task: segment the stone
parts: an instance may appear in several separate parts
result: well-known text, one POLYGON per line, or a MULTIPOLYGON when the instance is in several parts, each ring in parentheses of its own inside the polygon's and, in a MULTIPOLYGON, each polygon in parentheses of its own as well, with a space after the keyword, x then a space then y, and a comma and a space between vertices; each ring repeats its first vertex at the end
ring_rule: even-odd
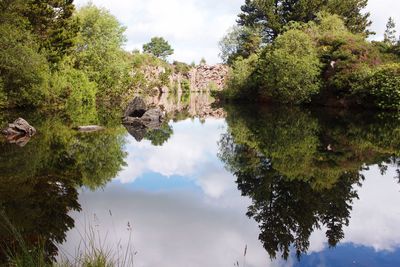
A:
POLYGON ((80 132, 94 132, 104 130, 105 128, 101 126, 95 125, 88 125, 86 126, 78 126, 76 129, 80 132))
POLYGON ((10 123, 6 129, 2 130, 2 134, 6 136, 6 138, 9 143, 16 144, 21 147, 25 146, 29 141, 32 136, 36 134, 36 129, 30 125, 27 121, 21 118, 16 119, 13 123, 10 123))
POLYGON ((31 137, 32 136, 36 134, 36 129, 30 125, 27 121, 22 118, 18 118, 12 123, 7 126, 9 127, 5 129, 1 132, 5 135, 26 135, 31 137))
POLYGON ((141 118, 144 121, 148 121, 161 122, 162 120, 162 111, 158 109, 151 109, 147 111, 146 111, 141 118))
POLYGON ((135 97, 128 105, 125 111, 124 116, 125 117, 134 117, 139 118, 143 116, 147 109, 147 107, 144 101, 141 97, 135 97))

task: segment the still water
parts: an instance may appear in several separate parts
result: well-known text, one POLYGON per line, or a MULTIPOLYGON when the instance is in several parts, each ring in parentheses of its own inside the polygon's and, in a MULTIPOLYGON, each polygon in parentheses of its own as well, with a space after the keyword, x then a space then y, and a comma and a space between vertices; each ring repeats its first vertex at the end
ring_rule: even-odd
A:
MULTIPOLYGON (((84 251, 90 242, 109 251, 115 257, 123 257, 126 250, 132 255, 135 266, 400 266, 400 175, 399 171, 400 131, 398 114, 347 112, 326 109, 310 110, 280 107, 229 106, 216 110, 204 104, 206 96, 195 96, 181 104, 162 103, 169 117, 161 127, 140 134, 129 132, 119 124, 118 114, 114 117, 95 115, 95 122, 107 126, 106 131, 86 134, 76 132, 73 127, 76 123, 73 116, 24 111, 0 115, 2 125, 18 116, 24 116, 39 132, 23 147, 0 140, 0 200, 2 211, 28 243, 44 239, 49 256, 59 259, 72 258, 84 251)), ((13 242, 8 231, 1 227, 2 243, 13 242)))

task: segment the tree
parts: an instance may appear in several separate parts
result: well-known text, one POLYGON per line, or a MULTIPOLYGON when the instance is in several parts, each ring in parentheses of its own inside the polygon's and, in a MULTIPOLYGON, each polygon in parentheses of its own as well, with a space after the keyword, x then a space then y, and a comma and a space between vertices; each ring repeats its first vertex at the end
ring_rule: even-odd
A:
POLYGON ((384 42, 390 45, 395 45, 396 43, 396 29, 395 31, 396 26, 394 21, 392 17, 389 17, 388 21, 386 25, 386 29, 384 35, 384 42))
POLYGON ((24 16, 28 18, 33 32, 41 40, 41 47, 47 50, 47 57, 50 63, 58 63, 66 54, 70 53, 74 45, 74 40, 78 31, 78 25, 76 20, 72 18, 75 8, 72 0, 27 0, 25 5, 24 16))
POLYGON ((263 35, 264 42, 270 42, 276 38, 282 32, 285 25, 291 21, 303 22, 307 22, 315 19, 318 12, 322 11, 326 11, 330 13, 340 15, 345 21, 346 25, 352 32, 359 33, 365 32, 367 27, 372 23, 369 20, 369 13, 364 14, 360 12, 367 6, 367 0, 349 0, 345 1, 329 0, 246 0, 245 4, 241 7, 242 12, 239 16, 238 25, 253 27, 261 27, 263 35))
POLYGON ((168 56, 172 55, 174 52, 170 45, 164 38, 160 37, 153 37, 149 43, 143 45, 143 48, 144 52, 152 54, 157 57, 165 60, 168 56))
POLYGON ((98 96, 101 98, 119 96, 121 91, 126 88, 126 84, 129 76, 129 69, 126 54, 122 47, 126 41, 124 34, 126 28, 107 10, 89 4, 77 11, 76 15, 80 23, 80 29, 76 44, 76 51, 73 56, 74 67, 85 72, 91 81, 96 82, 98 86, 98 96))
POLYGON ((262 76, 266 89, 265 94, 273 99, 284 103, 299 104, 311 101, 311 96, 319 92, 320 86, 320 72, 321 74, 320 63, 316 49, 310 36, 299 30, 292 29, 277 38, 273 45, 264 53, 263 57, 264 61, 261 67, 262 76))
POLYGON ((244 26, 233 26, 227 33, 219 43, 219 46, 221 51, 220 56, 224 63, 232 64, 235 59, 240 56, 244 58, 248 58, 252 54, 257 52, 260 48, 262 40, 261 39, 261 32, 257 29, 244 26))

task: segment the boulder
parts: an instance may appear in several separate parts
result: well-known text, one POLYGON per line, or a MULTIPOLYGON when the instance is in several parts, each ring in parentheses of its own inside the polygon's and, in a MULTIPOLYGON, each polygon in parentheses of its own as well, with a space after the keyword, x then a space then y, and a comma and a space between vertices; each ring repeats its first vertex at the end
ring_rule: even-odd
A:
POLYGON ((25 146, 29 141, 32 136, 36 134, 36 129, 30 125, 27 121, 21 118, 16 119, 13 123, 9 124, 7 128, 2 131, 2 132, 6 137, 7 141, 10 143, 16 144, 21 147, 25 146))
POLYGON ((27 121, 21 118, 18 118, 12 123, 8 125, 8 128, 4 129, 2 132, 3 134, 8 136, 11 135, 26 135, 30 137, 36 134, 36 129, 30 125, 27 121))
POLYGON ((146 105, 144 101, 141 97, 135 97, 128 105, 125 111, 124 116, 125 117, 142 117, 144 113, 145 113, 147 109, 146 105))
POLYGON ((161 122, 163 117, 162 112, 160 109, 151 109, 147 111, 146 111, 141 118, 144 122, 145 121, 149 122, 147 121, 161 122))

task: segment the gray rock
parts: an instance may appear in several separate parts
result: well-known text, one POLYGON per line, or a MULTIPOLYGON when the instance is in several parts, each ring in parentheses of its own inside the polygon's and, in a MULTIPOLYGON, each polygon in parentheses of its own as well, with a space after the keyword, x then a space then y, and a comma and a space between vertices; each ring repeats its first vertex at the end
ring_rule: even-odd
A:
POLYGON ((5 135, 26 135, 30 137, 36 134, 36 129, 30 125, 27 121, 21 118, 17 118, 13 123, 9 124, 8 128, 5 129, 1 132, 5 135))
POLYGON ((79 132, 94 132, 104 130, 105 128, 101 126, 93 125, 88 125, 86 126, 80 126, 76 128, 79 132))
POLYGON ((144 121, 148 121, 161 122, 162 120, 162 111, 158 109, 151 109, 147 111, 146 111, 141 118, 144 121))
POLYGON ((125 111, 124 116, 125 117, 132 117, 139 118, 143 116, 147 109, 146 105, 144 101, 141 97, 135 97, 128 105, 125 111))

